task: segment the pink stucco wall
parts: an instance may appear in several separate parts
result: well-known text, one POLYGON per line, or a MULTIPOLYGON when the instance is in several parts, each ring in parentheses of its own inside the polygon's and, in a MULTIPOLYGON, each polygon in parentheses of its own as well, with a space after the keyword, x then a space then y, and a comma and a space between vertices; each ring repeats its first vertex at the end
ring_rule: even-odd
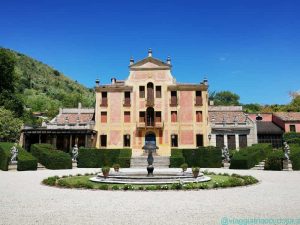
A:
POLYGON ((193 103, 194 101, 193 96, 193 92, 189 91, 180 91, 179 102, 180 108, 179 115, 177 115, 179 119, 179 121, 184 123, 193 122, 193 103))
POLYGON ((285 125, 285 132, 290 132, 290 127, 288 126, 293 125, 295 125, 296 131, 297 132, 299 133, 300 131, 300 123, 299 122, 291 123, 286 122, 285 125))
MULTIPOLYGON (((262 113, 259 115, 263 118, 262 121, 264 121, 271 122, 272 120, 272 113, 262 113)), ((256 121, 257 114, 256 113, 252 113, 248 115, 250 116, 249 117, 254 121, 256 121)))
POLYGON ((283 121, 279 118, 273 115, 272 119, 274 123, 281 127, 283 129, 285 129, 285 125, 283 121))
POLYGON ((121 135, 121 131, 110 131, 109 144, 110 145, 120 145, 123 139, 122 139, 121 135))
POLYGON ((110 122, 113 123, 117 123, 121 122, 121 109, 122 103, 121 105, 122 95, 124 93, 120 92, 110 92, 109 95, 110 113, 110 122))
POLYGON ((181 131, 180 132, 180 144, 185 145, 189 144, 193 145, 194 143, 194 132, 191 130, 183 130, 181 131))

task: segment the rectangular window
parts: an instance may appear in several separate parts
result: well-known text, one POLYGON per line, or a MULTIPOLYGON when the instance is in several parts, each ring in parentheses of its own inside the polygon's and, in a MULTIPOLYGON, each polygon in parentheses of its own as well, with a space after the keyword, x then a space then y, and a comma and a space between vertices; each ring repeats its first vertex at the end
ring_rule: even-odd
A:
POLYGON ((296 132, 296 126, 294 125, 289 125, 290 131, 291 132, 296 132))
POLYGON ((243 148, 247 147, 247 135, 239 135, 239 148, 243 148))
POLYGON ((195 104, 197 106, 202 106, 202 92, 200 91, 196 91, 195 95, 196 93, 195 104))
POLYGON ((156 98, 161 98, 161 86, 156 86, 156 98))
POLYGON ((176 134, 172 134, 171 137, 171 147, 178 147, 178 135, 176 134))
POLYGON ((124 106, 130 106, 131 105, 130 92, 124 92, 124 106))
POLYGON ((102 147, 106 147, 107 145, 107 135, 100 135, 100 146, 102 147))
POLYGON ((177 122, 177 111, 171 111, 171 122, 177 122))
POLYGON ((107 96, 107 92, 102 92, 101 97, 102 97, 100 106, 107 106, 108 105, 107 96))
POLYGON ((177 92, 175 91, 171 91, 171 99, 170 106, 177 106, 177 92))
POLYGON ((145 86, 139 86, 139 97, 141 98, 145 98, 145 86))
POLYGON ((198 147, 202 147, 203 145, 203 135, 201 134, 197 134, 196 137, 196 146, 198 147))
POLYGON ((107 123, 107 112, 101 112, 101 123, 107 123))
POLYGON ((139 112, 139 122, 145 122, 145 112, 139 112))
POLYGON ((125 111, 124 114, 124 123, 130 123, 130 111, 125 111))
POLYGON ((155 122, 162 122, 161 113, 160 111, 156 111, 155 114, 155 122))
POLYGON ((196 111, 196 122, 203 122, 202 113, 202 111, 196 111))
POLYGON ((123 143, 124 147, 130 147, 130 135, 129 134, 125 134, 123 137, 123 143))

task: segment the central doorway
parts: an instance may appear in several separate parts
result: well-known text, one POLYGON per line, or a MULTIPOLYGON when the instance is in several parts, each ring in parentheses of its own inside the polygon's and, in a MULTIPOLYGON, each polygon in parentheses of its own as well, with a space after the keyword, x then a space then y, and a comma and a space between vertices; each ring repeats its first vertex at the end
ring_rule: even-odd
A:
POLYGON ((145 136, 145 145, 150 144, 156 146, 156 137, 155 133, 151 132, 148 132, 145 136))

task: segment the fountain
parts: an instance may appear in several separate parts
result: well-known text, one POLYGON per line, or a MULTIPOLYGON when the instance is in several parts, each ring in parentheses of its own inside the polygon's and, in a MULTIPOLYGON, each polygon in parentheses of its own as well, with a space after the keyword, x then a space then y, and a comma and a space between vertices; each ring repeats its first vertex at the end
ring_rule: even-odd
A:
POLYGON ((104 177, 103 173, 100 173, 95 177, 90 178, 90 181, 109 184, 125 184, 148 185, 172 184, 175 183, 196 183, 209 181, 212 179, 206 175, 205 177, 203 173, 199 173, 195 178, 191 170, 184 172, 177 168, 159 169, 156 170, 155 175, 153 173, 154 169, 153 162, 154 162, 153 153, 159 148, 155 144, 147 143, 143 148, 148 155, 147 160, 148 164, 147 169, 148 174, 145 174, 145 171, 142 169, 138 169, 124 168, 117 172, 110 172, 108 177, 104 177))

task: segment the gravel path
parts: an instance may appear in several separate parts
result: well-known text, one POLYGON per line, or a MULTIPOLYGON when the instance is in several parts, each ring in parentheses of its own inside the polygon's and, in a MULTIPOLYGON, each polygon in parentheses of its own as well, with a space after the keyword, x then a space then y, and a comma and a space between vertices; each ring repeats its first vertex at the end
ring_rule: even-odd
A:
POLYGON ((233 172, 252 175, 259 179, 260 183, 253 186, 214 190, 186 191, 161 191, 149 192, 74 190, 49 187, 40 184, 41 180, 49 176, 73 174, 98 171, 94 169, 75 169, 58 171, 44 170, 30 172, 0 171, 0 224, 31 224, 53 224, 57 225, 64 224, 80 225, 89 224, 142 224, 198 224, 211 225, 220 224, 222 217, 235 218, 300 218, 300 172, 253 171, 255 170, 240 171, 219 169, 209 169, 216 172, 233 172))

